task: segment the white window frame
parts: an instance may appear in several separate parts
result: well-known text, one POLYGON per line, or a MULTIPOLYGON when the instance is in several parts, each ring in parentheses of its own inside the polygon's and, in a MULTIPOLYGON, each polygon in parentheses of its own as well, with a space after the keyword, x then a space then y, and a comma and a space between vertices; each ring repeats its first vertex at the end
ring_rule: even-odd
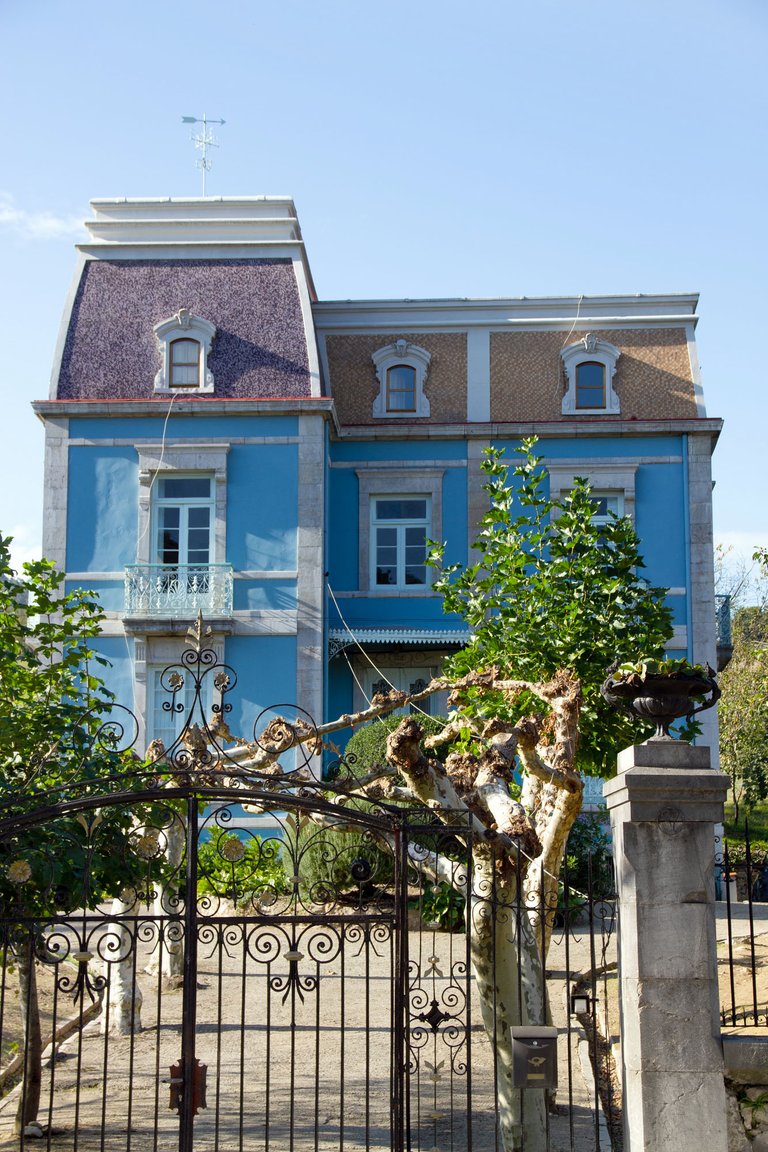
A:
POLYGON ((430 413, 429 401, 424 392, 431 356, 427 350, 404 339, 400 339, 375 351, 372 355, 380 390, 374 401, 372 415, 377 418, 396 419, 429 417, 430 413), (414 408, 406 410, 402 409, 389 409, 388 404, 388 371, 399 366, 406 366, 415 370, 415 383, 414 408))
POLYGON ((626 516, 635 524, 635 489, 638 464, 611 461, 597 462, 591 461, 560 463, 546 461, 546 465, 550 479, 550 499, 560 503, 569 491, 573 489, 576 476, 586 478, 595 495, 619 496, 620 515, 626 516))
POLYGON ((212 472, 163 472, 157 475, 152 492, 151 521, 152 542, 151 547, 152 563, 172 567, 208 567, 216 562, 215 522, 216 518, 215 476, 212 472), (188 514, 190 509, 205 507, 210 511, 208 530, 208 559, 204 562, 194 562, 189 559, 189 531, 188 514), (161 556, 160 525, 161 508, 177 507, 180 511, 179 524, 179 556, 176 562, 163 560, 161 556), (163 482, 168 479, 178 480, 197 479, 205 479, 209 481, 210 489, 208 497, 165 497, 161 495, 163 482))
POLYGON ((182 447, 157 444, 136 444, 139 463, 139 519, 136 564, 149 564, 154 553, 153 526, 151 522, 151 503, 156 477, 168 475, 213 475, 214 520, 212 562, 226 562, 227 455, 230 445, 198 443, 182 447))
MULTIPOLYGON (((155 672, 161 672, 166 666, 179 664, 181 635, 139 635, 134 638, 134 710, 140 725, 140 742, 146 748, 155 735, 151 731, 155 707, 162 705, 157 698, 155 672)), ((218 661, 223 664, 225 657, 225 643, 223 635, 215 635, 206 641, 206 647, 212 648, 218 661)), ((210 719, 213 699, 213 688, 206 683, 203 700, 206 719, 210 719)), ((184 669, 183 674, 186 681, 190 683, 191 673, 184 669)), ((194 722, 198 722, 200 717, 194 716, 194 722)), ((209 675, 206 679, 213 681, 209 675)))
MULTIPOLYGON (((372 589, 379 591, 391 591, 424 590, 430 586, 430 568, 424 563, 425 577, 423 584, 408 583, 406 579, 406 551, 407 528, 424 527, 425 541, 431 537, 431 497, 424 493, 378 493, 371 496, 369 509, 370 521, 370 546, 371 550, 370 567, 372 589), (380 584, 376 582, 378 541, 377 528, 396 531, 395 553, 396 557, 397 581, 392 584, 380 584), (425 516, 411 519, 404 518, 378 520, 376 503, 380 500, 410 500, 423 501, 425 505, 425 516)), ((425 544, 425 558, 427 549, 425 544)))
POLYGON ((566 389, 561 408, 563 415, 580 415, 621 414, 620 399, 613 386, 620 350, 608 342, 600 339, 592 333, 587 333, 582 339, 562 349, 560 354, 566 376, 566 389), (576 382, 578 365, 585 363, 598 363, 604 367, 604 407, 578 407, 576 382))
POLYGON ((392 586, 376 586, 374 582, 375 569, 372 568, 371 532, 371 503, 373 497, 390 496, 396 498, 411 496, 418 498, 428 497, 431 521, 427 534, 430 539, 442 540, 442 493, 444 469, 408 467, 401 462, 394 462, 390 467, 357 469, 359 500, 358 524, 359 530, 359 593, 369 596, 384 596, 388 595, 409 596, 437 595, 431 588, 432 572, 427 569, 427 586, 410 585, 399 589, 392 586))
POLYGON ((206 319, 192 314, 186 308, 181 308, 177 314, 158 323, 153 330, 159 345, 161 357, 161 366, 154 379, 154 392, 163 394, 214 393, 214 375, 208 367, 208 358, 216 331, 215 325, 206 319), (178 339, 194 340, 199 347, 198 381, 196 385, 171 385, 171 346, 178 339))
POLYGON ((593 524, 598 525, 606 525, 612 522, 612 514, 619 518, 624 517, 624 495, 623 491, 593 488, 591 491, 591 498, 596 499, 605 498, 616 501, 616 509, 608 508, 605 516, 596 510, 592 517, 593 524))
MULTIPOLYGON (((361 656, 351 652, 349 659, 354 674, 353 695, 353 707, 356 712, 369 706, 373 687, 382 678, 394 687, 407 692, 411 684, 421 677, 429 681, 440 675, 444 661, 451 653, 447 650, 423 650, 413 649, 409 651, 382 652, 374 657, 376 668, 361 656)), ((448 691, 434 694, 419 706, 432 715, 445 715, 448 710, 448 691)))

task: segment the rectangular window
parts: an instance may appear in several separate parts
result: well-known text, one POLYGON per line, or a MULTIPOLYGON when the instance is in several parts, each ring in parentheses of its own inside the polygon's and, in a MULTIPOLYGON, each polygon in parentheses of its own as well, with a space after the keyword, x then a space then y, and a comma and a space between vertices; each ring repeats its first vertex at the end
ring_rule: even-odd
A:
POLYGON ((213 481, 209 476, 173 476, 158 477, 153 490, 154 500, 154 563, 176 567, 206 567, 212 562, 214 514, 213 481))
POLYGON ((576 409, 584 409, 601 410, 605 408, 605 368, 603 364, 591 361, 577 364, 576 371, 576 409))
MULTIPOLYGON (((366 702, 370 702, 376 693, 387 694, 392 688, 411 694, 424 690, 432 679, 438 675, 438 666, 426 667, 391 666, 383 665, 364 674, 364 687, 366 702)), ((424 713, 428 715, 446 715, 448 692, 440 692, 424 699, 416 706, 410 704, 408 711, 413 714, 424 713)), ((394 714, 405 713, 405 708, 395 710, 394 714)))
POLYGON ((185 684, 175 693, 167 688, 168 675, 163 679, 164 668, 156 666, 147 668, 147 710, 146 741, 147 745, 154 739, 161 739, 166 749, 170 749, 186 725, 195 723, 200 725, 211 720, 212 693, 211 676, 203 677, 201 685, 200 707, 195 705, 194 679, 190 671, 181 671, 185 684))
POLYGON ((375 496, 371 502, 372 587, 377 588, 400 589, 424 587, 428 586, 428 574, 425 562, 427 537, 430 529, 430 498, 425 496, 375 496))
POLYGON ((416 369, 407 365, 397 365, 387 370, 387 411, 394 412, 416 412, 416 369))
POLYGON ((197 388, 199 384, 199 377, 200 345, 197 341, 189 339, 177 339, 170 344, 170 384, 172 388, 197 388))
POLYGON ((623 498, 621 493, 615 492, 601 492, 592 490, 591 499, 595 509, 592 519, 595 524, 606 524, 610 522, 612 514, 618 517, 623 516, 623 498))

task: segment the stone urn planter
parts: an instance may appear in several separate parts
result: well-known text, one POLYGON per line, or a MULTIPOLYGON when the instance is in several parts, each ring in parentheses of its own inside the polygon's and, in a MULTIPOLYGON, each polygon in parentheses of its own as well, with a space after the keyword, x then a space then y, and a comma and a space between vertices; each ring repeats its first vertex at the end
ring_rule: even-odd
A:
POLYGON ((709 666, 691 665, 685 660, 655 660, 647 659, 634 664, 623 664, 608 677, 601 687, 602 696, 615 708, 627 710, 637 717, 653 721, 656 725, 656 731, 649 741, 676 739, 669 734, 669 727, 674 721, 683 717, 689 718, 717 703, 721 693, 713 671, 709 666))

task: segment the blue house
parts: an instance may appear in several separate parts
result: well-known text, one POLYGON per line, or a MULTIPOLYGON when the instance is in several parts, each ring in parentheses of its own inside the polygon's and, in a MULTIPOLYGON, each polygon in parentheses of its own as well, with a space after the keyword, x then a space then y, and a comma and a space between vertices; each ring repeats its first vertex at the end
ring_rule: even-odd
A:
MULTIPOLYGON (((448 560, 466 561, 484 505, 480 460, 487 444, 513 449, 523 436, 538 435, 553 495, 565 493, 579 474, 593 483, 599 514, 624 513, 636 522, 651 582, 668 587, 675 625, 672 652, 716 665, 711 513, 711 454, 722 424, 706 415, 695 344, 696 294, 466 300, 318 301, 294 205, 288 197, 96 200, 62 322, 49 399, 33 406, 46 427, 45 552, 66 574, 67 584, 95 588, 108 615, 99 646, 111 662, 112 687, 140 718, 143 740, 173 737, 173 720, 163 709, 162 669, 179 655, 184 635, 200 609, 213 631, 213 646, 239 672, 230 727, 247 737, 264 707, 295 702, 319 719, 358 709, 381 684, 408 689, 438 671, 443 658, 466 638, 461 625, 443 615, 424 560, 426 538, 445 539, 448 560)), ((712 713, 704 713, 705 740, 714 742, 712 713)))

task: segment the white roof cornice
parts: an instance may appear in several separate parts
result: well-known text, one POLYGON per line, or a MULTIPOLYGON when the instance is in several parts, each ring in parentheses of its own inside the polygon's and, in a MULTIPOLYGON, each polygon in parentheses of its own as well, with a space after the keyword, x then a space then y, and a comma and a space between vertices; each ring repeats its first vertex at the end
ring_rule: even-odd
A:
POLYGON ((359 301, 319 301, 312 307, 318 330, 344 332, 372 330, 448 330, 480 326, 501 331, 511 328, 531 329, 573 327, 574 332, 599 327, 640 326, 679 326, 696 323, 697 293, 682 294, 578 297, 557 297, 493 299, 365 300, 359 301))

